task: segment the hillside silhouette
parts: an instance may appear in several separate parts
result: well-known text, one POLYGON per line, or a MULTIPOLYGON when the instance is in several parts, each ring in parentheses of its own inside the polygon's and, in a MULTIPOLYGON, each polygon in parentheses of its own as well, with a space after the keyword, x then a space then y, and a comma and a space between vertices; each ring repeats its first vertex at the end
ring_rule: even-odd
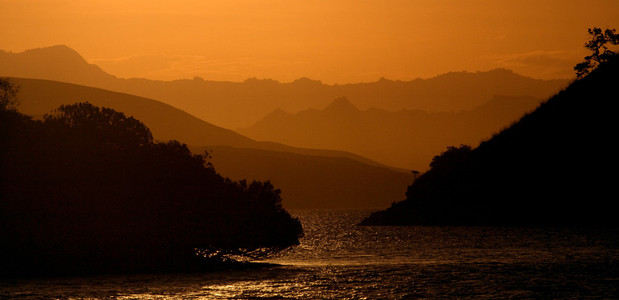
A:
POLYGON ((238 257, 253 258, 276 252, 296 244, 303 233, 299 220, 291 217, 281 204, 280 192, 269 182, 232 181, 219 175, 205 160, 205 156, 192 154, 185 144, 175 141, 155 142, 149 129, 140 121, 108 108, 100 108, 87 102, 62 106, 44 117, 43 121, 36 121, 11 109, 0 109, 0 248, 0 275, 12 277, 84 273, 206 270, 236 261, 238 257))
POLYGON ((406 187, 412 178, 409 172, 392 168, 352 153, 340 151, 299 148, 271 142, 258 142, 227 129, 212 125, 174 107, 154 100, 101 89, 45 80, 15 78, 14 80, 20 87, 21 104, 16 108, 22 113, 40 118, 44 114, 59 106, 85 101, 98 106, 108 107, 140 120, 151 129, 154 139, 161 141, 178 140, 188 144, 195 154, 214 150, 212 161, 217 172, 223 176, 238 180, 251 179, 270 180, 281 189, 285 200, 282 204, 287 208, 327 207, 350 208, 376 208, 387 207, 391 202, 400 200, 406 187), (376 183, 350 189, 350 180, 376 183), (245 161, 249 155, 255 160, 240 164, 236 161, 245 161), (290 179, 294 178, 304 178, 303 185, 290 179), (311 160, 311 168, 305 169, 301 167, 311 160), (276 164, 282 161, 288 161, 286 165, 276 164), (389 174, 383 177, 376 176, 376 174, 389 174), (270 164, 280 167, 264 167, 270 164), (330 174, 347 175, 338 177, 330 174), (346 196, 340 199, 336 195, 346 196), (307 187, 313 187, 310 192, 307 187))
POLYGON ((58 81, 73 83, 84 83, 89 82, 89 86, 96 86, 108 84, 117 79, 113 76, 106 73, 96 65, 90 64, 76 51, 64 45, 58 45, 54 46, 27 50, 20 53, 13 53, 0 50, 0 69, 2 69, 0 76, 9 77, 27 77, 41 79, 52 79, 58 81))
POLYGON ((431 112, 448 112, 473 109, 497 95, 518 96, 528 96, 545 99, 567 84, 567 80, 538 80, 516 74, 508 70, 500 69, 474 73, 456 72, 440 75, 433 78, 404 81, 395 81, 382 78, 376 82, 328 85, 316 80, 305 78, 286 83, 268 79, 249 79, 243 82, 226 82, 205 80, 200 78, 170 81, 160 81, 134 78, 128 79, 117 78, 88 63, 75 51, 65 46, 56 46, 29 50, 19 53, 0 51, 0 76, 55 80, 127 93, 161 101, 188 112, 197 117, 210 123, 230 129, 250 126, 278 108, 294 113, 311 108, 323 108, 335 99, 344 96, 353 100, 360 109, 377 108, 392 111, 421 109, 431 112))
POLYGON ((617 164, 612 150, 617 127, 613 100, 616 96, 616 84, 619 80, 619 61, 616 56, 585 77, 576 81, 512 125, 473 149, 466 146, 451 147, 433 159, 431 169, 408 187, 406 200, 394 204, 387 210, 376 212, 361 223, 365 225, 434 225, 519 224, 542 225, 574 224, 583 225, 617 225, 615 190, 616 175, 613 171, 617 164))
POLYGON ((256 149, 238 148, 222 146, 197 148, 194 152, 199 153, 207 149, 213 155, 210 160, 218 171, 235 180, 245 179, 263 181, 269 180, 282 189, 281 196, 285 199, 283 203, 285 208, 319 209, 381 209, 402 198, 406 187, 413 178, 411 173, 365 164, 352 159, 332 157, 306 155, 295 153, 256 149))
POLYGON ((289 114, 281 110, 275 111, 251 127, 236 129, 242 134, 256 140, 268 140, 305 148, 333 149, 357 153, 385 164, 413 170, 425 170, 434 155, 452 144, 467 144, 476 145, 485 138, 514 122, 525 113, 534 109, 542 100, 531 97, 497 96, 491 100, 470 110, 457 112, 439 112, 431 113, 421 110, 403 110, 394 112, 373 108, 361 110, 356 107, 346 97, 338 98, 322 110, 311 109, 294 114, 289 114))
POLYGON ((239 147, 254 146, 256 142, 235 132, 208 123, 170 105, 150 99, 137 96, 84 86, 53 81, 22 78, 14 78, 15 83, 20 86, 20 94, 21 104, 17 107, 20 112, 32 116, 39 117, 60 106, 85 101, 98 106, 109 107, 139 119, 149 127, 156 139, 163 141, 174 139, 183 141, 190 145, 202 145, 206 141, 218 145, 227 145, 239 147))

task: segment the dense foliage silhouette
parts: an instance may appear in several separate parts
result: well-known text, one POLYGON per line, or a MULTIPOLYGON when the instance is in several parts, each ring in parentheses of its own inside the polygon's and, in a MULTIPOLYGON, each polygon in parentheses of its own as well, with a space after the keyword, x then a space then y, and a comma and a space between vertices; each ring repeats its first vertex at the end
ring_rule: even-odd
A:
POLYGON ((612 197, 617 176, 613 173, 616 163, 613 147, 617 127, 615 110, 610 109, 611 98, 616 97, 616 84, 619 80, 619 59, 615 56, 581 79, 576 81, 514 124, 472 150, 467 147, 452 147, 434 159, 432 168, 408 187, 406 200, 394 204, 387 210, 375 212, 361 223, 365 225, 437 225, 452 224, 457 225, 494 224, 511 225, 515 224, 540 225, 615 225, 619 223, 614 208, 617 200, 612 197))
POLYGON ((111 109, 97 107, 88 103, 61 106, 39 122, 11 110, 0 110, 0 248, 0 263, 3 275, 78 272, 114 272, 200 269, 205 266, 213 266, 245 257, 258 258, 296 244, 302 233, 301 224, 282 208, 279 193, 269 182, 232 181, 217 174, 212 165, 205 163, 207 155, 194 155, 179 141, 155 142, 148 128, 139 121, 111 109))

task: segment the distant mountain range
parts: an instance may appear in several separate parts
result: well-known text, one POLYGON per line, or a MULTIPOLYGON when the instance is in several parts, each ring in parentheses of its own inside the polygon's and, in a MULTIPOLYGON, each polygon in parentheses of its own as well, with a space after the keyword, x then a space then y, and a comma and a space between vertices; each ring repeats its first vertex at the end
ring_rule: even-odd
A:
POLYGON ((101 89, 54 81, 33 79, 13 78, 20 87, 18 110, 25 114, 40 117, 63 104, 70 104, 78 102, 89 102, 95 105, 113 108, 144 122, 151 130, 155 139, 162 141, 175 139, 188 144, 195 153, 202 153, 205 149, 212 153, 212 162, 219 173, 233 179, 245 179, 271 180, 276 187, 282 189, 283 203, 286 208, 371 208, 386 207, 389 203, 403 199, 405 187, 412 181, 412 174, 382 165, 360 156, 340 151, 297 148, 270 142, 258 142, 227 129, 212 125, 172 106, 150 99, 101 89), (368 184, 354 187, 354 183, 367 182, 368 184))
POLYGON ((493 99, 470 110, 457 112, 437 112, 431 113, 421 110, 405 110, 394 112, 374 108, 363 110, 358 109, 346 98, 338 98, 322 110, 309 109, 295 114, 290 114, 278 109, 250 127, 237 129, 242 134, 256 140, 267 140, 300 147, 322 149, 333 149, 357 153, 385 164, 413 170, 425 171, 433 156, 445 150, 447 146, 465 144, 476 146, 479 142, 514 122, 525 113, 534 109, 543 101, 534 97, 520 96, 495 96, 493 99))
POLYGON ((617 199, 613 196, 616 192, 617 175, 614 171, 617 164, 614 142, 617 133, 616 110, 612 108, 617 97, 616 85, 619 81, 619 57, 615 56, 585 77, 576 81, 512 125, 494 136, 474 149, 454 148, 444 152, 433 164, 432 168, 417 179, 407 190, 407 200, 392 205, 389 209, 374 213, 362 223, 366 225, 537 225, 618 226, 619 222, 616 209, 617 199))
POLYGON ((199 78, 171 81, 159 81, 143 79, 121 79, 106 73, 98 67, 88 63, 75 51, 65 46, 54 46, 13 53, 0 50, 0 76, 55 80, 127 93, 161 101, 188 112, 197 117, 210 123, 230 129, 252 125, 277 108, 293 113, 310 108, 322 108, 335 99, 344 96, 350 98, 360 109, 376 108, 394 111, 405 109, 418 109, 435 112, 469 110, 491 99, 496 95, 527 96, 544 99, 568 84, 566 80, 541 80, 525 77, 503 69, 475 73, 461 72, 449 73, 432 78, 407 81, 396 81, 381 79, 375 82, 335 85, 328 85, 305 77, 289 83, 282 83, 272 80, 249 79, 244 82, 232 82, 210 81, 199 78))
POLYGON ((475 73, 461 72, 449 73, 432 78, 407 81, 395 81, 384 79, 369 83, 330 85, 304 78, 286 84, 271 80, 248 79, 244 82, 209 81, 199 78, 188 80, 164 81, 118 78, 87 62, 75 51, 65 46, 54 46, 13 53, 0 50, 0 76, 17 77, 22 85, 22 112, 33 115, 41 115, 60 105, 83 101, 116 109, 145 122, 159 140, 176 139, 190 145, 194 150, 212 149, 217 170, 225 176, 239 178, 273 179, 275 185, 283 189, 284 203, 296 203, 301 207, 315 207, 319 202, 330 207, 343 207, 344 203, 358 207, 375 207, 401 200, 403 191, 412 178, 410 173, 386 165, 423 170, 436 150, 462 142, 475 143, 484 135, 497 131, 522 112, 535 107, 534 100, 546 98, 568 84, 568 80, 539 80, 526 77, 501 69, 475 73), (304 181, 281 185, 274 178, 286 182, 292 178, 302 178, 298 166, 308 166, 307 161, 315 163, 314 173, 304 181), (366 185, 353 191, 345 190, 351 178, 366 185), (253 135, 254 140, 228 129, 249 127, 244 132, 253 135), (235 160, 242 161, 249 157, 258 158, 240 169, 235 160), (301 137, 311 138, 311 134, 318 134, 314 140, 295 141, 294 131, 301 137), (341 174, 335 182, 328 183, 326 174, 341 174), (274 126, 290 126, 278 132, 269 130, 274 126), (344 96, 356 105, 337 100, 344 96), (280 142, 306 146, 289 147, 280 142), (298 126, 300 122, 307 122, 305 129, 298 126), (308 193, 307 186, 312 186, 312 193, 308 193), (345 200, 335 195, 347 195, 345 200), (261 125, 251 126, 263 119, 261 125), (307 148, 336 150, 312 150, 307 148), (348 172, 357 169, 360 173, 348 172), (316 110, 330 105, 322 111, 316 110))

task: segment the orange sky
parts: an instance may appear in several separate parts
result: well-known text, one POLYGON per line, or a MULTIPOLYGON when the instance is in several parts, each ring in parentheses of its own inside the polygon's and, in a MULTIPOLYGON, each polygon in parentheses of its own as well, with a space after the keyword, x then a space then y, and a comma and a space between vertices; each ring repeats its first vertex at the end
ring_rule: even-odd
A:
POLYGON ((404 80, 429 77, 451 71, 477 71, 503 67, 536 78, 564 78, 573 76, 572 66, 586 55, 583 45, 587 38, 587 27, 619 27, 619 0, 595 1, 538 0, 532 1, 490 0, 486 1, 392 0, 369 1, 363 0, 297 0, 190 0, 178 1, 156 0, 138 1, 122 0, 37 0, 0 0, 0 50, 19 52, 32 48, 64 44, 76 50, 90 62, 119 77, 140 77, 167 80, 199 76, 209 80, 241 81, 249 77, 269 78, 285 82, 304 77, 320 80, 326 83, 345 83, 375 81, 381 77, 404 80))

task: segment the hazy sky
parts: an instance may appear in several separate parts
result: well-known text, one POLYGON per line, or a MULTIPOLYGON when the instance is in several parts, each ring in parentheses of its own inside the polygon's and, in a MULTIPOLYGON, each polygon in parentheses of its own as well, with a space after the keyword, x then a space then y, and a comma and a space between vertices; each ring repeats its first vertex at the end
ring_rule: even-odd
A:
POLYGON ((381 77, 404 80, 429 77, 451 71, 481 71, 499 67, 508 68, 522 74, 539 78, 572 77, 572 66, 586 55, 583 45, 588 36, 586 30, 590 26, 619 28, 619 1, 491 0, 486 1, 394 0, 367 1, 335 0, 314 1, 270 0, 139 0, 57 0, 0 0, 0 49, 14 52, 60 44, 64 44, 78 51, 87 60, 120 77, 139 77, 168 80, 199 76, 211 80, 241 81, 249 77, 269 78, 285 82, 304 77, 320 80, 326 83, 347 83, 377 80, 381 77))

